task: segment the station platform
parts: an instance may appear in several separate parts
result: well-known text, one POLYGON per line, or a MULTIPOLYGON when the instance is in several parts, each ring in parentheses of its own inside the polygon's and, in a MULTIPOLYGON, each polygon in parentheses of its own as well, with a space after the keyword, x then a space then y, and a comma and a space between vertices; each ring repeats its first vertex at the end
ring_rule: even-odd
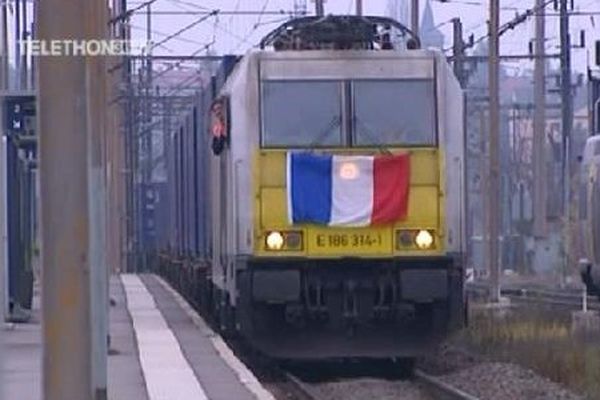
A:
MULTIPOLYGON (((108 400, 273 400, 275 399, 233 353, 226 344, 179 295, 162 279, 154 275, 123 275, 111 277, 110 294, 113 301, 110 311, 111 350, 108 359, 108 400)), ((0 399, 17 399, 42 400, 41 375, 41 359, 42 355, 39 298, 35 297, 34 302, 33 318, 29 323, 10 325, 4 328, 2 334, 4 348, 0 367, 0 399)))

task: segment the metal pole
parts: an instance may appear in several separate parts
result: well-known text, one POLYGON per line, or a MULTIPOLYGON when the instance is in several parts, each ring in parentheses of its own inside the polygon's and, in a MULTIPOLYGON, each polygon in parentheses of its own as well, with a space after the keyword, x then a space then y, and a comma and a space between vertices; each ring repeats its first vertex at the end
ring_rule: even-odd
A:
MULTIPOLYGON (((113 125, 113 129, 111 133, 112 139, 112 171, 110 178, 113 182, 115 194, 113 198, 113 202, 109 208, 113 214, 113 223, 115 224, 118 235, 111 236, 115 242, 112 249, 115 253, 115 262, 111 264, 112 272, 125 271, 127 227, 127 198, 125 194, 126 170, 126 134, 125 119, 126 103, 124 104, 112 104, 108 113, 114 117, 113 125)), ((127 65, 126 59, 112 59, 113 66, 119 64, 123 65, 120 73, 113 73, 112 93, 116 93, 118 88, 124 87, 126 83, 127 65)), ((127 36, 123 20, 117 26, 116 33, 119 39, 125 39, 127 36)), ((113 10, 113 13, 118 15, 125 0, 120 0, 113 10)))
MULTIPOLYGON (((140 200, 141 200, 140 214, 139 214, 141 230, 140 233, 142 270, 148 272, 148 257, 150 250, 150 244, 148 240, 145 217, 146 207, 148 200, 146 191, 150 190, 152 180, 153 158, 153 137, 154 129, 145 127, 151 127, 153 122, 152 111, 153 77, 153 72, 152 51, 149 46, 146 63, 146 72, 144 113, 145 117, 142 126, 149 131, 143 136, 142 141, 144 149, 145 162, 143 166, 141 192, 140 200)), ((147 16, 147 42, 151 44, 152 38, 152 18, 151 7, 149 4, 147 16)))
MULTIPOLYGON (((7 163, 6 140, 4 133, 4 98, 0 97, 0 197, 0 238, 0 330, 8 315, 8 234, 7 230, 8 226, 7 201, 7 163)), ((0 90, 8 90, 8 60, 9 50, 8 46, 7 15, 7 1, 0 3, 0 90)), ((3 391, 0 388, 0 397, 3 391)), ((0 376, 0 384, 3 380, 0 376)))
POLYGON ((499 150, 498 146, 499 138, 500 105, 499 100, 499 0, 490 0, 490 22, 489 27, 490 31, 489 52, 489 97, 490 101, 489 130, 489 188, 488 192, 489 200, 489 207, 488 211, 489 241, 488 262, 490 273, 491 286, 490 297, 490 302, 499 302, 500 295, 499 282, 500 269, 499 262, 499 226, 500 204, 499 198, 501 193, 500 188, 499 165, 499 150))
MULTIPOLYGON (((125 256, 127 273, 135 271, 135 216, 135 154, 135 150, 136 142, 134 138, 135 134, 135 125, 134 116, 135 110, 134 106, 133 72, 135 69, 135 60, 129 56, 125 56, 125 67, 123 70, 123 80, 127 89, 127 97, 125 109, 125 135, 124 139, 125 151, 125 183, 126 205, 125 222, 126 220, 126 232, 123 249, 125 256)), ((129 28, 129 19, 125 19, 122 24, 122 36, 128 40, 131 39, 131 32, 129 28)), ((127 9, 127 0, 122 0, 120 13, 126 14, 127 9)))
MULTIPOLYGON (((39 5, 39 1, 34 1, 32 8, 33 8, 32 13, 31 31, 30 38, 33 40, 37 38, 37 28, 36 23, 35 16, 38 15, 37 9, 39 5)), ((30 66, 30 74, 29 78, 30 84, 30 88, 35 91, 36 85, 36 60, 32 56, 30 66)), ((37 181, 39 182, 39 177, 37 181)), ((38 187, 39 190, 39 183, 38 187)))
POLYGON ((143 164, 141 159, 143 154, 143 138, 141 134, 144 129, 143 125, 144 121, 143 108, 145 99, 144 94, 143 69, 143 62, 140 62, 140 67, 135 63, 135 71, 137 71, 137 84, 134 90, 137 97, 133 102, 134 106, 133 119, 133 157, 133 212, 132 216, 134 224, 134 238, 133 255, 135 271, 139 273, 140 269, 139 256, 141 249, 141 238, 142 232, 141 225, 141 201, 140 188, 143 177, 143 164))
MULTIPOLYGON (((22 90, 28 90, 28 60, 26 51, 22 51, 21 57, 20 84, 22 90)), ((27 12, 27 1, 23 0, 21 3, 22 7, 22 21, 21 34, 20 38, 24 44, 27 39, 27 27, 28 23, 27 12)))
POLYGON ((0 59, 1 63, 0 68, 0 89, 8 90, 9 80, 9 62, 8 60, 9 56, 8 33, 8 15, 7 11, 8 3, 3 1, 0 5, 0 59))
MULTIPOLYGON (((89 211, 89 254, 90 266, 89 281, 91 304, 90 320, 92 345, 92 387, 94 400, 107 400, 107 376, 108 288, 104 239, 104 201, 106 194, 103 179, 103 138, 105 131, 105 87, 107 79, 105 58, 101 56, 87 57, 86 86, 88 95, 87 108, 88 139, 87 144, 87 174, 89 211)), ((89 2, 86 38, 90 40, 105 40, 107 36, 107 23, 108 19, 105 15, 105 5, 103 1, 98 0, 89 2)))
POLYGON ((20 18, 21 10, 21 0, 15 0, 14 7, 14 46, 15 58, 14 62, 16 73, 15 87, 18 89, 24 89, 20 86, 21 82, 22 62, 20 41, 21 37, 21 16, 20 18))
MULTIPOLYGON (((9 315, 8 288, 8 270, 9 266, 8 259, 8 212, 7 195, 8 191, 7 180, 7 141, 2 128, 0 130, 0 222, 0 330, 3 330, 3 325, 9 315)), ((4 107, 0 107, 0 117, 3 122, 3 117, 4 107)), ((3 395, 0 388, 0 396, 3 395)), ((0 360, 0 368, 2 365, 0 360)), ((0 347, 3 345, 0 342, 0 347)))
MULTIPOLYGON (((90 123, 87 104, 90 92, 87 85, 86 62, 84 57, 40 57, 38 64, 39 89, 38 102, 41 189, 42 279, 43 396, 45 400, 79 399, 83 400, 92 399, 91 331, 90 326, 90 274, 87 154, 90 123)), ((56 40, 65 38, 84 39, 89 16, 90 3, 73 0, 46 0, 39 2, 38 15, 39 39, 44 40, 56 40)))
POLYGON ((356 15, 358 16, 362 16, 363 14, 363 1, 361 0, 356 0, 356 15))
POLYGON ((533 219, 534 252, 533 267, 537 271, 545 261, 541 255, 546 244, 545 238, 547 229, 547 209, 546 204, 547 200, 546 193, 547 180, 546 161, 546 102, 545 95, 546 91, 545 76, 545 9, 543 0, 536 0, 536 7, 539 11, 536 17, 536 28, 534 53, 535 57, 534 74, 534 114, 533 125, 534 129, 533 146, 533 205, 533 219))
POLYGON ((419 18, 420 13, 419 10, 419 0, 412 0, 411 7, 411 29, 414 34, 418 36, 419 36, 419 27, 420 23, 419 18))
POLYGON ((465 88, 466 84, 466 78, 464 68, 464 52, 463 33, 463 29, 462 24, 459 18, 452 18, 453 28, 453 54, 454 60, 453 67, 455 75, 459 81, 462 88, 465 88))
POLYGON ((563 204, 563 257, 565 272, 568 267, 568 258, 570 243, 570 214, 569 210, 570 196, 570 142, 573 125, 573 104, 571 78, 571 47, 569 29, 569 16, 567 6, 567 0, 560 0, 560 30, 561 52, 561 87, 562 109, 562 148, 563 152, 562 165, 563 204))
POLYGON ((480 143, 479 143, 481 155, 479 165, 481 169, 481 180, 480 191, 482 203, 482 213, 484 217, 481 222, 482 224, 482 257, 484 262, 489 259, 489 244, 490 240, 489 219, 486 217, 489 215, 490 203, 489 205, 490 196, 486 195, 489 191, 489 168, 485 168, 489 165, 489 155, 488 138, 485 134, 488 130, 489 120, 488 116, 489 112, 483 106, 479 108, 479 121, 480 143))
POLYGON ((318 16, 323 16, 324 14, 324 0, 315 0, 316 14, 318 16))
MULTIPOLYGON (((543 238, 546 234, 546 180, 545 155, 545 117, 546 107, 545 94, 546 90, 545 79, 545 17, 544 6, 545 0, 536 0, 536 7, 538 11, 536 18, 535 54, 534 77, 534 129, 533 152, 534 184, 534 207, 533 211, 534 215, 533 234, 537 238, 543 238)), ((536 252, 538 247, 536 239, 536 252)))

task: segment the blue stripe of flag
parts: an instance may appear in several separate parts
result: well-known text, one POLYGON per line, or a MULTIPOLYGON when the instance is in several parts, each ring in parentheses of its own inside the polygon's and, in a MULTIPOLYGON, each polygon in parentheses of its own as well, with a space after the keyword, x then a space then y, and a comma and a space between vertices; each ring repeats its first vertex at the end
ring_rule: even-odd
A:
POLYGON ((292 219, 293 223, 303 223, 310 222, 320 224, 328 224, 331 216, 332 192, 332 155, 319 155, 307 153, 292 153, 290 156, 290 175, 291 195, 292 219))

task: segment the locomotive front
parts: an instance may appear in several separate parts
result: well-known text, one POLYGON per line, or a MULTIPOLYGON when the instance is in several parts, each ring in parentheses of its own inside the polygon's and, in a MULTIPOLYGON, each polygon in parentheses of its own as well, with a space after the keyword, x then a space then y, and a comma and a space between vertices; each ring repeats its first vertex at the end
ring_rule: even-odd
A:
POLYGON ((279 41, 272 44, 277 51, 257 51, 246 56, 237 66, 221 93, 229 108, 230 148, 212 159, 213 277, 221 306, 220 314, 258 349, 273 357, 292 359, 356 357, 413 357, 423 353, 451 331, 463 326, 465 311, 463 284, 464 224, 464 185, 463 94, 444 57, 436 51, 412 49, 356 48, 338 40, 330 48, 305 49, 279 41))

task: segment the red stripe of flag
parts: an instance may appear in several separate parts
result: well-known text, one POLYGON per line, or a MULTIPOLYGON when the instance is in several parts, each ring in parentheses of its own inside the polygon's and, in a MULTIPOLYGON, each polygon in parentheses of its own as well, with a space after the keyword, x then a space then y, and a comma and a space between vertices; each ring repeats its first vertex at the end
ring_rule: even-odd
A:
POLYGON ((409 154, 400 154, 402 155, 384 156, 376 156, 374 160, 374 188, 373 211, 371 221, 373 225, 390 223, 399 221, 406 218, 408 210, 408 202, 410 182, 410 159, 409 154))

